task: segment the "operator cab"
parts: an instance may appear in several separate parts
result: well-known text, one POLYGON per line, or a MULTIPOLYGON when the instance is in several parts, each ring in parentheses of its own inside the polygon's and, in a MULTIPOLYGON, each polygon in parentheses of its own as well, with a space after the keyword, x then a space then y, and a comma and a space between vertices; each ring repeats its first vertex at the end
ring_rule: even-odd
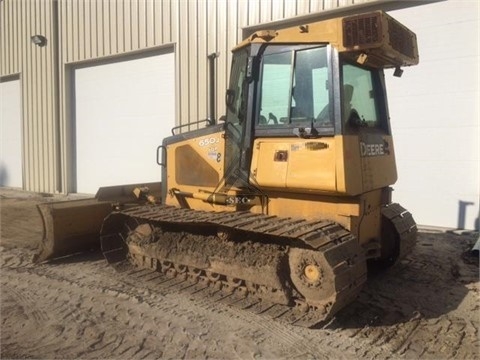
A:
POLYGON ((344 135, 375 134, 390 135, 383 69, 363 66, 342 55, 330 44, 258 44, 252 43, 237 50, 233 55, 231 78, 226 98, 227 105, 226 134, 226 168, 235 167, 248 178, 253 142, 259 138, 291 138, 314 139, 344 135))

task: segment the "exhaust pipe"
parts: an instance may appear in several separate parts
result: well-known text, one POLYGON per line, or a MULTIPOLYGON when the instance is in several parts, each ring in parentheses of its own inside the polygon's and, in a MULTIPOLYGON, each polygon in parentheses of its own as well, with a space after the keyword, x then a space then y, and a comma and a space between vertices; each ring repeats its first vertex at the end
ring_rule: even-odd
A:
POLYGON ((209 99, 207 119, 210 125, 216 125, 216 117, 215 110, 216 106, 215 101, 216 97, 215 74, 215 60, 219 55, 218 51, 217 53, 212 53, 207 56, 209 63, 209 99))

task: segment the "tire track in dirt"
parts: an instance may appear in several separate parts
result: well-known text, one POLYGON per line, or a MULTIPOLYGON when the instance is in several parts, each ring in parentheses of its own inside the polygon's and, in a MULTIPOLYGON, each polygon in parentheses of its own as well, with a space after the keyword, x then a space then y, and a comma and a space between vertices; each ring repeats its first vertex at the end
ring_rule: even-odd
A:
POLYGON ((464 320, 452 317, 444 316, 438 319, 430 320, 421 323, 417 328, 414 335, 410 337, 399 349, 395 349, 395 353, 407 358, 414 356, 420 356, 424 358, 475 358, 475 353, 465 353, 461 354, 459 351, 463 341, 471 339, 471 335, 466 332, 467 324, 464 320))
POLYGON ((0 247, 0 268, 6 267, 9 268, 32 267, 35 265, 32 262, 33 252, 27 250, 21 249, 10 249, 8 250, 1 246, 0 247))
POLYGON ((478 267, 466 265, 461 259, 462 249, 446 243, 440 252, 427 251, 432 243, 429 236, 422 237, 419 242, 420 248, 395 267, 370 279, 357 301, 344 311, 334 323, 334 327, 347 327, 350 334, 351 347, 359 356, 371 358, 384 358, 386 353, 393 358, 404 358, 408 359, 422 357, 439 359, 454 358, 477 358, 480 354, 478 333, 479 315, 479 299, 478 267), (475 315, 474 323, 468 318, 456 316, 461 307, 469 307, 467 312, 475 315), (467 294, 472 291, 477 294, 473 306, 470 301, 464 301, 467 294), (445 248, 449 249, 449 261, 445 262, 445 248), (366 340, 359 345, 358 339, 366 340), (456 271, 452 272, 452 266, 456 271))
MULTIPOLYGON (((242 320, 250 325, 241 329, 237 332, 236 336, 241 337, 248 337, 252 328, 258 327, 263 331, 258 331, 255 335, 256 343, 260 344, 274 338, 277 345, 287 350, 282 352, 296 356, 315 354, 319 357, 319 349, 311 346, 311 342, 305 341, 302 335, 298 335, 292 330, 292 326, 286 326, 274 320, 270 319, 218 302, 212 302, 211 299, 199 297, 194 294, 188 296, 188 300, 206 311, 217 315, 228 316, 228 320, 235 319, 242 320)), ((176 291, 177 287, 187 285, 172 285, 168 282, 172 280, 164 277, 161 284, 141 280, 147 279, 152 273, 146 270, 139 270, 132 273, 119 274, 114 272, 112 276, 118 276, 126 283, 132 286, 137 285, 141 282, 143 289, 147 289, 141 294, 131 294, 130 297, 140 301, 149 302, 151 306, 157 303, 156 294, 160 294, 164 296, 177 296, 188 295, 185 291, 176 291), (153 302, 148 300, 153 298, 153 302)), ((110 289, 106 291, 120 297, 125 298, 126 293, 110 289)), ((324 357, 330 357, 332 353, 331 349, 324 357)), ((175 303, 172 308, 178 307, 175 303)), ((199 312, 194 312, 197 317, 199 312)))
MULTIPOLYGON (((42 285, 42 291, 36 293, 46 298, 48 302, 56 304, 50 322, 54 328, 58 324, 67 324, 63 329, 62 333, 49 336, 38 336, 34 342, 28 340, 29 333, 17 340, 17 344, 22 344, 20 349, 10 349, 16 352, 27 349, 31 353, 41 357, 47 357, 51 351, 56 351, 69 358, 83 357, 98 347, 104 349, 97 354, 101 357, 110 356, 130 358, 135 344, 142 343, 136 336, 132 336, 130 326, 134 325, 131 330, 138 330, 142 333, 143 327, 127 321, 124 328, 117 332, 118 324, 117 313, 127 313, 129 318, 142 319, 146 316, 139 316, 139 311, 131 309, 130 301, 118 306, 116 297, 102 296, 102 292, 84 297, 81 293, 88 290, 81 287, 74 290, 68 288, 62 283, 55 279, 42 277, 26 272, 21 273, 15 272, 11 274, 4 272, 6 280, 12 281, 10 277, 14 276, 24 283, 28 284, 34 281, 42 285), (106 312, 101 309, 97 309, 95 304, 98 300, 102 302, 111 310, 106 312), (104 336, 108 332, 109 336, 121 341, 117 343, 111 341, 105 344, 104 336), (60 288, 67 293, 55 296, 54 288, 60 288), (75 339, 68 344, 63 344, 62 337, 66 339, 75 339), (112 326, 112 331, 106 328, 112 326)), ((9 343, 2 340, 3 347, 8 347, 9 343)), ((29 288, 18 288, 25 293, 29 288)), ((29 321, 28 317, 24 320, 29 321)), ((88 291, 92 291, 90 287, 88 291)), ((36 328, 40 327, 36 324, 36 328)))
POLYGON ((427 240, 422 242, 434 245, 421 247, 402 264, 370 279, 360 297, 323 328, 314 330, 295 327, 190 293, 162 279, 149 280, 149 272, 118 273, 96 254, 88 254, 49 264, 34 265, 30 262, 32 251, 24 249, 0 249, 2 298, 1 305, 2 318, 1 357, 80 358, 115 358, 120 359, 165 358, 256 358, 260 357, 285 359, 324 358, 477 358, 479 349, 478 328, 480 322, 478 318, 478 267, 446 262, 445 251, 454 260, 460 251, 447 245, 432 254, 427 250, 437 245, 427 240), (466 295, 473 291, 476 295, 473 301, 466 295), (457 272, 450 271, 455 264, 457 272))
POLYGON ((29 319, 33 318, 33 321, 39 326, 49 320, 48 313, 35 308, 35 304, 36 302, 33 297, 20 287, 16 289, 12 287, 6 283, 2 280, 1 284, 2 292, 2 301, 4 296, 11 299, 14 303, 20 304, 24 311, 25 316, 29 319))
MULTIPOLYGON (((51 266, 43 265, 33 268, 3 267, 3 275, 6 283, 17 285, 16 293, 21 292, 27 297, 30 285, 35 283, 41 290, 36 290, 36 295, 42 297, 49 303, 55 304, 50 321, 56 325, 65 323, 72 325, 65 327, 61 335, 65 338, 75 338, 82 346, 66 346, 55 336, 50 338, 40 337, 38 343, 27 343, 26 348, 35 350, 35 354, 46 354, 54 348, 60 348, 62 354, 74 357, 99 357, 106 354, 120 358, 139 358, 154 353, 158 355, 159 348, 150 348, 158 337, 168 336, 167 332, 160 331, 163 313, 167 313, 167 319, 175 319, 175 325, 169 321, 165 324, 168 332, 183 333, 180 337, 183 341, 173 337, 169 340, 176 346, 161 351, 162 355, 198 357, 200 348, 201 353, 206 355, 212 351, 221 357, 224 352, 223 345, 212 337, 212 332, 216 332, 211 323, 212 313, 217 320, 214 325, 223 324, 222 334, 217 334, 220 339, 227 332, 232 332, 232 337, 226 341, 231 343, 233 351, 238 353, 241 357, 264 354, 261 349, 262 345, 273 346, 272 341, 281 349, 288 349, 292 357, 303 355, 308 344, 303 344, 300 338, 272 320, 267 322, 254 314, 246 315, 240 311, 221 304, 202 306, 202 301, 197 302, 188 298, 180 301, 179 293, 162 288, 160 292, 154 292, 149 289, 133 287, 131 276, 124 280, 128 287, 116 281, 105 287, 105 283, 112 282, 110 270, 107 279, 101 272, 103 265, 94 262, 85 265, 75 264, 75 271, 69 270, 70 266, 65 264, 51 266), (251 346, 239 346, 237 338, 250 339, 251 346), (119 324, 125 325, 119 331, 108 329, 106 325, 114 323, 117 329, 119 324), (148 334, 138 336, 132 334, 148 334), (213 344, 213 349, 208 348, 213 344)), ((311 348, 309 352, 314 353, 316 349, 311 348)), ((10 351, 20 351, 14 348, 10 351)))
MULTIPOLYGON (((190 314, 188 320, 195 321, 201 323, 205 321, 205 317, 201 317, 202 312, 206 313, 210 318, 212 314, 228 319, 225 322, 240 321, 244 324, 237 329, 235 336, 239 338, 253 337, 257 346, 263 344, 272 346, 272 338, 281 353, 292 358, 315 354, 317 358, 327 358, 328 354, 321 356, 318 348, 310 346, 316 342, 305 341, 303 335, 297 335, 291 326, 286 327, 278 322, 219 303, 213 303, 207 299, 190 296, 187 300, 192 303, 187 305, 190 309, 192 304, 198 307, 195 311, 190 314)), ((39 266, 38 268, 26 270, 17 268, 15 272, 28 273, 32 270, 34 275, 49 279, 51 281, 55 280, 68 283, 72 287, 80 286, 80 291, 87 292, 94 292, 106 294, 124 300, 128 300, 136 304, 147 303, 151 306, 163 301, 162 297, 174 297, 174 303, 170 306, 161 305, 160 310, 165 311, 170 311, 171 315, 178 316, 185 315, 185 308, 178 312, 178 293, 173 290, 160 288, 160 294, 146 290, 142 287, 141 293, 125 291, 122 286, 102 284, 102 276, 98 277, 98 266, 88 266, 75 278, 69 277, 68 266, 62 265, 55 266, 39 266), (93 286, 89 282, 89 270, 95 273, 96 278, 93 286)), ((61 305, 54 309, 63 321, 67 321, 73 317, 72 309, 63 305, 67 298, 82 304, 82 310, 92 311, 95 306, 89 297, 80 296, 76 299, 72 299, 71 293, 57 296, 54 302, 61 305)), ((140 317, 136 309, 130 309, 124 318, 120 313, 110 320, 115 320, 130 326, 130 319, 140 317)), ((130 286, 134 286, 134 283, 142 276, 132 277, 127 275, 123 280, 130 286)), ((100 313, 104 313, 106 305, 96 308, 100 313)), ((204 337, 208 334, 204 331, 200 335, 204 337)), ((120 356, 123 352, 119 347, 118 351, 120 356)), ((145 325, 138 330, 145 331, 145 325)), ((108 351, 115 353, 115 348, 108 351)), ((238 344, 234 350, 239 351, 238 344)), ((119 274, 113 273, 114 277, 119 274)), ((154 329, 147 329, 151 332, 154 329)))

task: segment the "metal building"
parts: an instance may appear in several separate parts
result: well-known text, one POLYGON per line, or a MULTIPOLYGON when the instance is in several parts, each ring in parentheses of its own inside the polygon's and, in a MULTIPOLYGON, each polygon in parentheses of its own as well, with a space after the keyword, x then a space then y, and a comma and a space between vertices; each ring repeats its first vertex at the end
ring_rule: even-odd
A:
POLYGON ((411 209, 419 223, 452 227, 478 228, 479 184, 478 95, 478 4, 477 0, 419 1, 378 0, 141 0, 0 0, 0 185, 47 193, 94 192, 99 185, 154 181, 160 179, 160 169, 155 162, 155 150, 173 126, 196 121, 207 117, 207 54, 216 53, 217 115, 224 112, 223 100, 230 66, 230 49, 245 36, 262 27, 283 27, 328 17, 374 9, 389 11, 419 35, 421 63, 417 68, 408 69, 399 83, 387 78, 391 88, 389 100, 396 143, 400 180, 396 187, 398 200, 411 209))

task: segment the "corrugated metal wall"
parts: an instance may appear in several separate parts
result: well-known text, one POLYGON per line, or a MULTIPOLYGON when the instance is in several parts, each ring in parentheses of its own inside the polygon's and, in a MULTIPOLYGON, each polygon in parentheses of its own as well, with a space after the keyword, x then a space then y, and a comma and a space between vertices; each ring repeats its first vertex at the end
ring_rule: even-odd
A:
POLYGON ((230 50, 241 38, 241 27, 369 1, 366 0, 177 0, 1 0, 0 5, 0 28, 1 54, 0 77, 19 72, 22 82, 24 127, 24 177, 26 190, 50 192, 69 192, 72 156, 69 105, 69 65, 98 58, 104 58, 164 45, 175 44, 177 71, 177 123, 182 124, 205 118, 207 114, 207 55, 213 52, 220 52, 217 62, 217 115, 224 114, 223 92, 227 85, 231 55, 230 50), (49 40, 45 47, 34 46, 30 41, 30 35, 42 34, 49 40))
POLYGON ((32 0, 28 1, 2 0, 0 4, 0 77, 18 73, 21 80, 23 116, 23 167, 24 189, 48 192, 56 192, 57 167, 55 127, 56 119, 56 112, 54 78, 54 63, 55 49, 51 42, 54 30, 52 1, 43 0, 32 0), (48 40, 47 46, 43 47, 34 46, 30 41, 30 37, 35 34, 43 34, 48 40))
MULTIPOLYGON (((176 51, 178 70, 178 121, 181 125, 207 116, 207 55, 213 52, 219 52, 220 56, 217 61, 217 90, 226 89, 231 57, 230 50, 241 38, 241 27, 308 13, 334 7, 365 2, 349 0, 326 0, 322 1, 308 0, 299 1, 287 0, 199 0, 195 1, 179 0, 131 0, 125 1, 59 0, 61 62, 69 63, 98 58, 172 43, 176 44, 176 51)), ((223 101, 218 101, 218 113, 223 115, 224 109, 223 101)), ((223 94, 219 94, 219 99, 223 99, 223 94)))

